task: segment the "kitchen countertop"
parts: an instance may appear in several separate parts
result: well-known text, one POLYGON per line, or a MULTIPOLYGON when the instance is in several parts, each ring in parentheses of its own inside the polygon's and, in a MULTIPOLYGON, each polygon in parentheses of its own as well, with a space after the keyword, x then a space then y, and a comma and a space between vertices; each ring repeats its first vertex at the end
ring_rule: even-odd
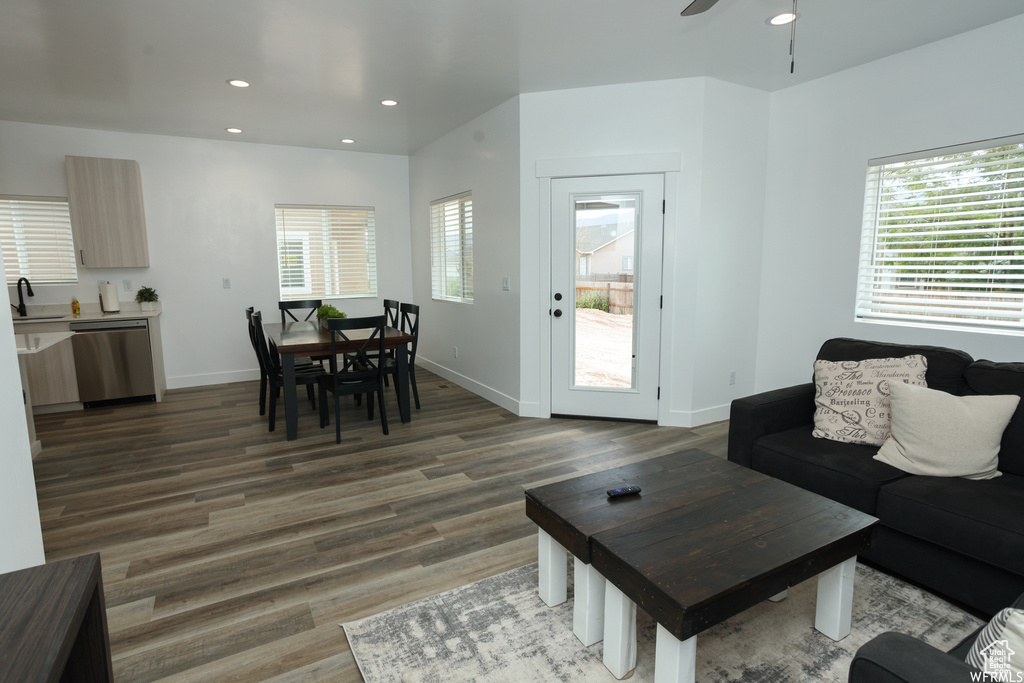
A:
POLYGON ((68 331, 63 332, 47 332, 41 333, 15 334, 17 355, 28 355, 38 353, 51 347, 73 336, 75 333, 68 331))
POLYGON ((133 304, 134 309, 127 309, 127 303, 122 303, 122 310, 117 313, 104 313, 98 310, 87 310, 84 305, 80 316, 76 318, 70 314, 70 305, 46 305, 29 308, 27 317, 20 317, 15 313, 12 320, 16 328, 19 324, 32 323, 61 323, 77 321, 86 321, 153 318, 160 316, 162 311, 159 307, 152 311, 143 311, 138 308, 138 304, 133 304))

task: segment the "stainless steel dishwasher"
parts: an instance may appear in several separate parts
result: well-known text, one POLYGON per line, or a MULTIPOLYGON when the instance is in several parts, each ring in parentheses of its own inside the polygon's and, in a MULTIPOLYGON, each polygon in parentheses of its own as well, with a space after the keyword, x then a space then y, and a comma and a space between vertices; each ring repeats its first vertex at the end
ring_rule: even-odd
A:
POLYGON ((111 404, 155 400, 155 386, 148 323, 145 319, 109 320, 74 322, 69 327, 75 333, 72 340, 80 398, 86 408, 111 404))

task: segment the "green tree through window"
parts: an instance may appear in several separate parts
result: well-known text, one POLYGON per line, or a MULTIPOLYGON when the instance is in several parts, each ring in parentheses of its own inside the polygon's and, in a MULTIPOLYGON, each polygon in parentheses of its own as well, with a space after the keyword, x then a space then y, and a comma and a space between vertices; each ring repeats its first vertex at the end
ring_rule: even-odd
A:
POLYGON ((925 157, 883 161, 869 165, 865 206, 865 222, 858 291, 857 318, 1024 331, 1024 140, 1011 140, 972 148, 932 151, 925 157))

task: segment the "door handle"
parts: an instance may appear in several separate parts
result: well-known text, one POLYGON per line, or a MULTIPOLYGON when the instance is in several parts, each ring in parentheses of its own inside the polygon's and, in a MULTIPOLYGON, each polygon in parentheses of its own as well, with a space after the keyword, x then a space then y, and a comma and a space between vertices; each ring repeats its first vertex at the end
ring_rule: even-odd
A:
POLYGON ((562 312, 561 309, 555 309, 553 313, 554 317, 558 318, 562 316, 562 312))

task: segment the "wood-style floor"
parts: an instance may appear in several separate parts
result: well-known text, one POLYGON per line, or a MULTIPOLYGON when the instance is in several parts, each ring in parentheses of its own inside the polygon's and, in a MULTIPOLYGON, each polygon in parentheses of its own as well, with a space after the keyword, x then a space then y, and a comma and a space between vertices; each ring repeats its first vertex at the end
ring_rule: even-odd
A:
POLYGON ((114 665, 117 681, 186 680, 361 680, 340 624, 536 561, 536 528, 524 517, 524 489, 695 446, 724 457, 727 423, 691 429, 602 421, 520 418, 422 369, 418 381, 423 406, 406 426, 399 422, 394 393, 389 393, 390 437, 351 404, 343 404, 344 445, 335 445, 333 428, 321 431, 308 402, 302 403, 298 441, 286 442, 282 420, 273 434, 258 414, 256 382, 170 391, 164 402, 37 416, 37 430, 44 447, 34 464, 47 561, 100 551, 114 665))

